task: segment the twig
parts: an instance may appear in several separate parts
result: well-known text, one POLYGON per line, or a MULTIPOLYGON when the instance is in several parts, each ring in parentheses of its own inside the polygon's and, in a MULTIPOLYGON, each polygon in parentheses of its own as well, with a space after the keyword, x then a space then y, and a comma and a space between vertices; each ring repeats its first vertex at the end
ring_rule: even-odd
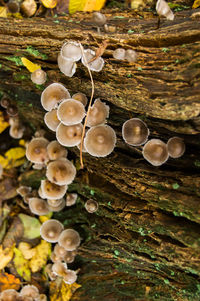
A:
POLYGON ((79 43, 80 45, 81 50, 82 54, 84 60, 90 76, 92 89, 91 94, 91 95, 86 116, 85 119, 83 127, 82 138, 81 136, 80 153, 80 160, 81 168, 83 169, 84 166, 83 161, 82 150, 83 146, 83 142, 85 134, 85 130, 87 121, 91 106, 92 101, 94 94, 94 83, 91 71, 89 68, 87 60, 85 56, 83 47, 82 47, 81 43, 79 43))
POLYGON ((98 58, 103 55, 104 52, 108 45, 108 41, 106 40, 104 40, 101 45, 100 44, 95 53, 95 55, 88 63, 88 64, 92 62, 98 58))

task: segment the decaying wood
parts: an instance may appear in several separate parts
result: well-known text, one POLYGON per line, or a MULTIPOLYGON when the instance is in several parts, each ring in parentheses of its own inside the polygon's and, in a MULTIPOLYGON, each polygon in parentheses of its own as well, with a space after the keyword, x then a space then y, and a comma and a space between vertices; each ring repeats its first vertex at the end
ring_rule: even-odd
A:
MULTIPOLYGON (((147 13, 144 19, 140 19, 134 12, 108 13, 109 24, 116 26, 117 30, 115 34, 104 33, 100 36, 92 26, 90 14, 80 14, 73 17, 59 18, 59 25, 51 20, 34 19, 22 20, 0 19, 0 89, 2 93, 7 93, 18 107, 22 120, 34 131, 43 125, 44 112, 40 105, 40 91, 30 80, 30 75, 20 63, 20 57, 24 56, 39 64, 48 72, 48 83, 55 81, 63 82, 71 93, 84 92, 89 98, 91 91, 90 79, 86 69, 79 62, 76 74, 71 78, 67 78, 59 72, 56 63, 57 54, 63 42, 70 39, 81 42, 85 48, 90 47, 94 49, 105 40, 109 41, 104 56, 106 62, 103 70, 99 73, 93 73, 95 85, 95 97, 99 97, 110 104, 110 116, 108 122, 116 130, 118 139, 115 151, 108 158, 94 158, 84 153, 85 170, 79 171, 76 181, 69 189, 80 193, 81 199, 76 206, 56 215, 67 227, 75 227, 80 233, 83 240, 75 267, 80 267, 79 283, 83 285, 74 295, 72 300, 112 300, 199 300, 200 292, 200 225, 200 177, 199 173, 200 163, 199 155, 200 107, 200 30, 199 21, 190 17, 194 10, 176 13, 174 21, 161 20, 161 27, 156 31, 156 20, 151 13, 147 13), (185 139, 186 153, 179 159, 171 159, 161 167, 153 167, 143 159, 140 147, 136 148, 125 145, 121 136, 121 126, 126 119, 136 116, 142 118, 148 124, 152 138, 159 138, 164 140, 177 135, 185 139), (112 51, 119 47, 137 50, 139 56, 136 63, 115 60, 112 56, 112 51), (84 210, 83 202, 90 197, 96 199, 100 205, 97 214, 89 214, 84 210), (38 50, 37 54, 32 49, 38 50)), ((40 172, 32 171, 21 176, 21 182, 25 184, 40 180, 35 174, 40 172)), ((72 149, 74 161, 79 165, 78 150, 72 149)))

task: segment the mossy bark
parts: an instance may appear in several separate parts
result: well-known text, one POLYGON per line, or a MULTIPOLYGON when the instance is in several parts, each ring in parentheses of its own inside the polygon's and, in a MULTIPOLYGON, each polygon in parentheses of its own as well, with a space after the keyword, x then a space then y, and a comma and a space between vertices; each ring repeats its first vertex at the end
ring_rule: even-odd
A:
MULTIPOLYGON (((80 268, 79 282, 82 286, 74 295, 72 300, 168 300, 200 300, 200 294, 200 224, 200 161, 199 156, 200 144, 199 139, 200 121, 199 117, 200 109, 200 32, 199 21, 191 18, 192 10, 177 13, 174 21, 161 20, 161 29, 156 30, 156 19, 151 12, 139 16, 132 12, 107 12, 109 16, 109 24, 117 26, 116 34, 102 32, 100 36, 93 27, 88 14, 78 14, 74 16, 55 19, 30 19, 26 20, 0 19, 0 89, 3 94, 7 94, 18 107, 20 118, 30 129, 26 136, 30 138, 30 133, 44 126, 43 120, 44 112, 40 104, 40 95, 43 88, 35 85, 30 81, 30 75, 20 62, 23 56, 42 66, 48 75, 48 84, 57 81, 64 83, 71 93, 81 91, 90 96, 91 90, 90 78, 86 69, 79 62, 76 74, 71 78, 67 78, 57 70, 56 57, 63 42, 70 39, 79 41, 86 47, 95 47, 104 39, 108 40, 108 46, 104 54, 106 63, 101 73, 93 73, 95 88, 95 97, 99 97, 110 104, 110 116, 108 122, 116 131, 118 139, 116 149, 108 158, 94 158, 84 153, 85 170, 79 170, 77 179, 68 190, 78 192, 80 196, 77 206, 55 215, 67 226, 74 227, 80 232, 83 239, 74 268, 80 268), (153 167, 142 158, 141 148, 128 147, 121 138, 121 126, 126 119, 136 116, 141 118, 148 124, 152 138, 158 138, 166 141, 173 136, 182 137, 186 144, 186 153, 179 159, 171 159, 162 167, 153 167), (134 63, 112 59, 112 51, 118 47, 132 48, 138 52, 138 61, 134 63), (93 198, 99 202, 99 210, 94 214, 87 213, 83 205, 87 198, 93 198)), ((20 176, 21 183, 39 184, 40 177, 33 172, 26 172, 20 176)), ((79 167, 79 151, 72 148, 72 157, 79 167)), ((49 136, 55 137, 47 131, 49 136)))

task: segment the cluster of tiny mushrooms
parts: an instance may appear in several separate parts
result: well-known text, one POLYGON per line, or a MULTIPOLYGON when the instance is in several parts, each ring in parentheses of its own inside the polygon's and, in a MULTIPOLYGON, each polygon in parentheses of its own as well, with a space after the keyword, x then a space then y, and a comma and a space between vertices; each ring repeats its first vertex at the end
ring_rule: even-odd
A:
MULTIPOLYGON (((76 169, 72 162, 67 159, 67 147, 78 147, 80 152, 86 152, 95 157, 104 157, 109 155, 113 150, 116 144, 116 132, 105 122, 109 116, 109 106, 97 98, 91 107, 94 91, 92 93, 87 112, 85 108, 88 102, 86 95, 79 92, 71 96, 68 90, 60 83, 52 83, 44 89, 41 95, 41 105, 47 112, 44 117, 44 122, 50 130, 56 132, 56 140, 50 142, 39 132, 26 146, 26 158, 33 163, 33 168, 38 169, 46 168, 46 179, 42 180, 39 190, 35 193, 30 187, 20 186, 17 191, 28 205, 32 213, 38 215, 46 215, 50 212, 56 212, 61 210, 66 206, 71 206, 75 204, 77 199, 77 193, 67 193, 68 185, 72 183, 76 175, 76 169), (85 117, 84 125, 81 123, 85 117)), ((66 283, 71 284, 77 280, 77 271, 70 270, 66 265, 74 261, 81 239, 79 233, 73 229, 65 229, 59 221, 54 219, 50 219, 42 224, 40 232, 43 239, 51 243, 55 243, 54 249, 50 257, 53 263, 46 266, 46 272, 51 280, 61 276, 66 283)), ((150 132, 145 122, 138 118, 131 118, 122 125, 122 137, 127 144, 135 147, 144 145, 142 149, 143 157, 154 166, 159 166, 166 162, 169 157, 176 158, 182 156, 185 150, 185 145, 182 139, 178 137, 171 137, 166 144, 158 139, 147 140, 150 132)), ((58 65, 61 72, 70 77, 76 72, 76 62, 81 60, 82 64, 87 67, 93 84, 91 71, 100 72, 105 64, 103 58, 90 49, 84 50, 80 43, 72 41, 64 43, 58 56, 58 65)), ((20 139, 23 135, 24 127, 20 124, 15 107, 11 105, 7 99, 3 97, 1 104, 10 116, 10 136, 20 139)), ((46 300, 44 295, 40 295, 36 287, 27 284, 19 293, 9 289, 10 296, 16 294, 23 300, 22 295, 31 296, 33 300, 46 300)), ((127 60, 134 63, 138 56, 135 50, 118 48, 113 53, 113 57, 118 60, 127 60)), ((157 0, 156 9, 159 15, 163 15, 172 21, 174 16, 167 3, 163 0, 157 0)), ((43 70, 39 69, 31 74, 31 80, 37 84, 44 84, 46 80, 46 74, 43 70)), ((89 214, 95 212, 98 208, 98 203, 90 198, 84 205, 89 214)), ((0 294, 0 300, 7 300, 4 295, 6 291, 0 294)), ((102 18, 101 13, 95 13, 96 17, 102 18)))

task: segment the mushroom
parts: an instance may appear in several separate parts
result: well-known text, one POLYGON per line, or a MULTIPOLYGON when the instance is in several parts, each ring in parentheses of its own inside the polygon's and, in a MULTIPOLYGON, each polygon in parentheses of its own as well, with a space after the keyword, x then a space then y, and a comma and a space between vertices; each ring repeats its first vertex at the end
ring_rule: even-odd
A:
POLYGON ((62 232, 59 237, 58 242, 59 245, 65 248, 65 250, 70 251, 72 251, 76 249, 80 244, 80 236, 78 232, 73 229, 67 229, 63 231, 62 232))
POLYGON ((41 185, 40 188, 38 190, 38 194, 41 199, 45 199, 46 198, 41 188, 41 185))
POLYGON ((55 203, 54 206, 51 206, 50 204, 50 200, 48 200, 48 204, 49 206, 48 207, 51 212, 60 212, 65 206, 65 200, 63 199, 61 199, 61 203, 56 206, 55 207, 55 203))
POLYGON ((183 140, 184 139, 182 139, 178 137, 173 137, 169 139, 167 143, 167 147, 168 151, 170 157, 174 158, 178 158, 182 156, 184 154, 185 150, 185 144, 183 140))
POLYGON ((58 262, 59 260, 60 262, 60 257, 55 254, 55 252, 52 252, 50 256, 51 261, 54 263, 58 262))
POLYGON ((136 52, 137 51, 131 50, 133 49, 129 49, 125 51, 125 59, 129 62, 136 62, 138 56, 136 52))
POLYGON ((69 41, 71 42, 64 43, 61 49, 61 54, 64 58, 71 59, 73 61, 79 61, 81 59, 82 55, 82 53, 81 48, 79 43, 74 41, 69 41))
POLYGON ((76 249, 75 251, 66 251, 66 253, 63 257, 63 259, 66 263, 70 263, 74 262, 75 257, 77 253, 76 249))
POLYGON ((59 144, 60 143, 56 140, 53 141, 52 141, 48 144, 47 149, 47 153, 50 160, 55 160, 59 159, 63 157, 67 157, 67 152, 66 148, 65 148, 59 144))
POLYGON ((18 115, 18 108, 14 105, 10 105, 12 104, 8 105, 7 109, 6 110, 7 114, 12 117, 14 117, 18 115))
POLYGON ((167 2, 163 0, 158 0, 156 4, 156 10, 159 16, 163 16, 167 18, 169 20, 174 20, 174 15, 167 2))
POLYGON ((87 125, 88 127, 92 127, 97 125, 105 123, 106 119, 109 115, 109 106, 104 103, 99 99, 96 99, 94 103, 89 112, 87 121, 87 125))
POLYGON ((25 286, 21 289, 20 294, 22 296, 26 296, 34 298, 34 299, 39 297, 39 291, 37 287, 33 285, 27 285, 25 286))
POLYGON ((40 233, 42 238, 47 241, 52 243, 56 243, 57 242, 60 235, 64 228, 62 224, 57 220, 53 219, 50 219, 43 223, 40 229, 40 233))
POLYGON ((75 204, 78 196, 76 193, 68 193, 66 197, 66 206, 71 206, 75 204))
POLYGON ((52 266, 54 265, 50 264, 47 264, 44 269, 44 271, 49 277, 51 281, 55 280, 57 277, 57 276, 52 270, 52 266))
POLYGON ((62 277, 65 276, 67 270, 67 266, 66 263, 59 261, 55 263, 52 266, 52 272, 58 276, 62 277))
POLYGON ((68 269, 67 269, 66 273, 63 277, 63 281, 66 283, 71 285, 72 284, 75 282, 76 282, 77 278, 77 275, 75 271, 68 269))
POLYGON ((64 125, 61 123, 60 123, 56 131, 56 137, 59 143, 64 146, 70 147, 77 146, 81 141, 83 126, 81 123, 69 126, 64 125))
POLYGON ((10 104, 10 100, 8 98, 4 97, 3 96, 0 102, 0 104, 3 108, 7 108, 10 104))
POLYGON ((87 67, 88 66, 90 70, 97 72, 100 72, 102 69, 104 65, 104 61, 102 57, 97 57, 96 59, 96 55, 94 51, 90 49, 86 49, 85 51, 84 49, 84 55, 82 57, 81 61, 83 65, 87 67))
POLYGON ((23 197, 29 193, 31 192, 32 188, 33 187, 25 186, 19 186, 18 190, 17 188, 16 191, 21 197, 23 197))
POLYGON ((115 146, 116 142, 116 136, 115 132, 110 126, 106 125, 101 125, 90 128, 87 132, 84 140, 84 144, 87 152, 93 156, 100 157, 104 157, 110 154, 113 150, 115 146))
POLYGON ((19 4, 20 2, 13 0, 9 0, 9 3, 8 1, 7 5, 9 12, 14 14, 19 12, 20 10, 20 6, 19 4))
POLYGON ((68 186, 66 185, 57 185, 47 180, 42 180, 41 182, 41 186, 42 194, 44 197, 45 198, 54 200, 55 199, 59 199, 63 198, 67 190, 68 186))
POLYGON ((167 161, 169 156, 167 148, 167 145, 162 141, 158 139, 151 139, 144 145, 142 153, 144 158, 150 163, 155 166, 159 166, 166 162, 167 161))
POLYGON ((65 125, 72 125, 76 124, 81 123, 86 114, 85 112, 85 108, 83 104, 81 102, 74 99, 66 99, 59 105, 57 113, 58 119, 65 125))
POLYGON ((99 12, 93 12, 92 21, 97 28, 98 33, 100 34, 100 27, 105 25, 107 20, 106 16, 103 14, 99 12))
POLYGON ((20 7, 20 8, 22 12, 26 17, 30 17, 34 15, 37 9, 37 5, 35 1, 36 0, 27 0, 23 1, 20 7))
POLYGON ((54 248, 54 252, 57 257, 62 258, 68 253, 63 247, 57 244, 56 244, 54 248))
POLYGON ((35 214, 38 215, 47 215, 49 212, 49 210, 47 202, 45 200, 38 198, 29 198, 29 203, 28 201, 30 211, 35 214))
POLYGON ((46 82, 47 76, 46 72, 41 69, 39 69, 35 70, 35 71, 31 73, 31 79, 33 83, 40 85, 44 84, 46 82))
POLYGON ((125 49, 121 48, 116 48, 118 49, 114 50, 113 54, 113 58, 117 59, 118 60, 125 60, 125 53, 126 53, 125 49))
POLYGON ((50 207, 57 207, 61 205, 62 204, 64 199, 60 199, 52 200, 48 199, 47 202, 50 207))
POLYGON ((41 103, 43 107, 46 111, 50 111, 55 108, 58 104, 59 103, 64 99, 70 98, 70 95, 68 91, 62 84, 58 83, 53 83, 48 86, 48 87, 44 89, 41 95, 41 103))
POLYGON ((47 127, 53 131, 56 131, 56 129, 60 122, 57 115, 57 109, 52 109, 51 111, 47 112, 44 116, 44 121, 47 127))
POLYGON ((47 146, 49 142, 47 139, 40 137, 42 138, 33 138, 29 143, 26 149, 26 155, 27 159, 33 163, 37 163, 42 164, 47 162, 48 160, 47 150, 47 146))
POLYGON ((0 294, 0 300, 3 301, 16 301, 19 295, 17 291, 13 289, 9 289, 2 291, 0 294))
POLYGON ((9 133, 10 136, 15 139, 21 139, 23 136, 25 129, 26 128, 19 123, 17 122, 15 123, 14 124, 10 126, 9 133))
POLYGON ((70 77, 72 77, 76 71, 76 63, 71 59, 66 58, 64 57, 60 54, 59 53, 57 60, 58 66, 61 72, 67 76, 70 77))
POLYGON ((74 99, 81 102, 84 106, 86 106, 88 101, 88 100, 85 94, 80 92, 73 94, 72 99, 74 99))
POLYGON ((128 120, 123 124, 122 129, 122 136, 124 140, 126 143, 134 146, 138 146, 143 144, 147 141, 149 134, 149 130, 147 126, 141 119, 137 118, 133 118, 128 120))
POLYGON ((97 211, 99 206, 97 202, 95 200, 91 199, 90 199, 88 200, 87 200, 85 204, 85 208, 89 213, 93 213, 97 211))
POLYGON ((49 163, 47 167, 46 174, 47 177, 49 181, 58 185, 62 185, 71 184, 73 181, 76 175, 76 169, 74 165, 67 159, 62 158, 55 161, 49 163))

